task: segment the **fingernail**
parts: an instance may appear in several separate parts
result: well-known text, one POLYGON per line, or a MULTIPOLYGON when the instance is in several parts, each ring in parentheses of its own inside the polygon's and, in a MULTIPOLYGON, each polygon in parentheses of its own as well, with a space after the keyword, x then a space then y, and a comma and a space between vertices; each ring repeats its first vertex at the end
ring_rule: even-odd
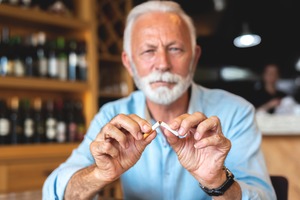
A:
POLYGON ((174 128, 178 125, 176 124, 178 123, 174 122, 169 125, 171 127, 169 128, 176 129, 174 128))
POLYGON ((184 128, 181 127, 178 132, 179 135, 184 135, 185 133, 185 132, 184 128))
POLYGON ((195 139, 198 140, 200 139, 200 133, 196 132, 194 136, 195 139))
POLYGON ((153 129, 151 127, 145 124, 144 126, 143 124, 143 132, 149 132, 153 129))

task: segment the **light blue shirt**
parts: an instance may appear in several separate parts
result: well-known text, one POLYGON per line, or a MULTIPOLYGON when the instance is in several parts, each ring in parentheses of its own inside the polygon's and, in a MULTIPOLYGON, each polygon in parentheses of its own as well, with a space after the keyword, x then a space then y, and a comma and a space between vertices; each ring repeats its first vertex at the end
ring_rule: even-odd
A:
MULTIPOLYGON (((242 190, 242 199, 255 199, 272 200, 276 199, 260 146, 262 138, 255 121, 254 109, 252 105, 240 97, 221 90, 213 89, 208 89, 193 83, 190 101, 188 111, 191 114, 197 111, 204 113, 207 117, 214 116, 218 116, 221 122, 223 133, 232 143, 232 147, 226 159, 225 163, 226 167, 230 169, 235 176, 235 180, 239 182, 242 190)), ((182 200, 211 199, 200 188, 196 179, 186 170, 181 166, 175 153, 169 145, 162 134, 158 128, 158 136, 147 146, 140 159, 136 164, 121 176, 124 198, 130 200, 140 199, 155 200, 182 200)), ((43 188, 43 199, 48 200, 63 199, 64 191, 71 176, 78 170, 94 163, 94 160, 89 150, 89 146, 104 125, 119 113, 128 114, 134 113, 146 119, 146 106, 144 93, 137 91, 127 97, 107 104, 103 106, 93 120, 83 141, 73 152, 66 162, 60 165, 47 179, 43 188)))

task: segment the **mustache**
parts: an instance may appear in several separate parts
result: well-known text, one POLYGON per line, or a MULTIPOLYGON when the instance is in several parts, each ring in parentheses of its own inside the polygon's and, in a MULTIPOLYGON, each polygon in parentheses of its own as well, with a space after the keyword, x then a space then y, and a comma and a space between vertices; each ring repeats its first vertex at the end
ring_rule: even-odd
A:
POLYGON ((181 80, 181 76, 174 74, 173 74, 169 72, 163 72, 155 71, 153 72, 147 76, 142 79, 147 80, 148 83, 158 82, 163 81, 163 82, 176 83, 180 81, 181 80))

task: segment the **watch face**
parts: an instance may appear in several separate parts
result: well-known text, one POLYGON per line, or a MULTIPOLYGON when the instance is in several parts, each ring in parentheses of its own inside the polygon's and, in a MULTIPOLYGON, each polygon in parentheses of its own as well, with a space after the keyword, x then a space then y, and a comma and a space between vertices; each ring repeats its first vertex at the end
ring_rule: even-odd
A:
POLYGON ((227 168, 225 167, 226 172, 226 176, 228 177, 232 176, 230 177, 234 177, 233 173, 227 168))

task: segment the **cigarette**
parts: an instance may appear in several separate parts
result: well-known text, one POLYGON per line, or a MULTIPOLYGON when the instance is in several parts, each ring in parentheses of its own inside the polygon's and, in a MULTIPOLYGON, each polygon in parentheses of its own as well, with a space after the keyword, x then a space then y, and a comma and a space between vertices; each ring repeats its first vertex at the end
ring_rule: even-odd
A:
POLYGON ((186 133, 184 136, 180 136, 177 131, 174 130, 169 127, 169 125, 164 122, 160 121, 158 121, 152 126, 152 130, 147 133, 144 133, 143 138, 144 136, 144 139, 148 137, 151 134, 159 127, 161 126, 165 128, 169 131, 176 136, 180 138, 184 138, 188 135, 186 133))
POLYGON ((157 121, 152 127, 152 130, 156 130, 157 128, 161 126, 161 121, 157 121))
POLYGON ((148 132, 143 134, 144 139, 145 139, 157 129, 160 125, 160 121, 158 121, 152 126, 152 130, 148 132))
POLYGON ((164 122, 160 122, 162 123, 160 125, 165 128, 176 136, 180 138, 184 138, 188 135, 186 134, 182 136, 180 136, 178 132, 170 128, 169 125, 164 122))

